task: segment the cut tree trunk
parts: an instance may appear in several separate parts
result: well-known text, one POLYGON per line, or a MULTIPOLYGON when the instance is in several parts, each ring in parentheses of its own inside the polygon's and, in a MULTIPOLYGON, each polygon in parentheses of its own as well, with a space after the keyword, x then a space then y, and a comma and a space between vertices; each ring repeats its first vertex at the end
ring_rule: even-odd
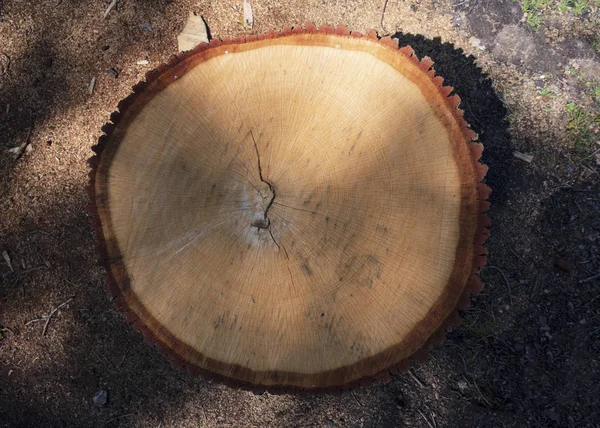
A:
POLYGON ((429 57, 419 61, 408 46, 399 50, 393 40, 348 33, 345 27, 307 27, 241 40, 214 41, 172 59, 169 64, 148 74, 112 117, 91 161, 94 223, 107 270, 109 290, 134 327, 156 342, 176 364, 245 384, 307 389, 346 386, 404 368, 457 322, 457 310, 467 307, 470 295, 483 287, 476 275, 485 262, 484 242, 490 225, 485 213, 489 189, 480 182, 487 169, 478 162, 482 149, 457 108, 460 101, 432 70, 429 57))

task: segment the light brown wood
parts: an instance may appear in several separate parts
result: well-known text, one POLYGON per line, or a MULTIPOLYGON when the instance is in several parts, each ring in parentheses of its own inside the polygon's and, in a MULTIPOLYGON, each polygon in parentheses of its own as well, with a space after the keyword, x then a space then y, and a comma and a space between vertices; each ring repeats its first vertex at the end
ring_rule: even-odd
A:
POLYGON ((144 92, 111 134, 96 174, 96 203, 112 271, 121 299, 153 336, 186 363, 247 383, 311 388, 345 384, 375 374, 406 359, 424 346, 454 312, 471 276, 479 220, 478 173, 455 109, 429 75, 405 55, 368 39, 319 34, 304 34, 239 44, 227 44, 194 54, 168 71, 144 92))

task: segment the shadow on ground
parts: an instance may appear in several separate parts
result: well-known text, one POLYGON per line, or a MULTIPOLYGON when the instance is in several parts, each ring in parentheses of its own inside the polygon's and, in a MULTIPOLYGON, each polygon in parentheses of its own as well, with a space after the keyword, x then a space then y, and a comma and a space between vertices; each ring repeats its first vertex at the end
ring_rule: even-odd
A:
MULTIPOLYGON (((480 427, 520 426, 584 426, 598 420, 598 355, 600 339, 595 280, 584 281, 600 270, 598 259, 598 188, 586 182, 575 188, 558 189, 544 205, 548 210, 525 232, 519 218, 519 197, 533 194, 542 179, 515 162, 505 119, 506 112, 489 79, 469 59, 450 45, 407 34, 396 34, 402 44, 410 43, 420 56, 428 55, 436 61, 435 68, 462 98, 466 118, 485 145, 484 160, 491 168, 486 180, 493 189, 493 234, 489 242, 490 266, 482 274, 488 285, 465 315, 465 321, 442 346, 432 351, 432 358, 388 383, 334 395, 284 395, 258 394, 213 383, 171 367, 166 358, 129 327, 111 303, 103 287, 104 274, 99 270, 82 188, 64 206, 56 205, 47 215, 48 220, 28 217, 2 237, 3 246, 13 255, 14 272, 3 269, 0 296, 3 322, 0 339, 0 426, 124 426, 177 425, 183 416, 197 420, 198 425, 224 425, 234 419, 241 425, 394 427, 399 426, 480 427), (43 336, 44 320, 26 324, 68 301, 53 317, 43 336), (108 391, 108 403, 101 407, 93 406, 92 397, 101 390, 108 391), (555 255, 574 264, 568 273, 553 266, 555 255)), ((39 88, 39 101, 45 107, 36 114, 36 121, 49 119, 62 98, 61 93, 39 88)), ((29 107, 24 108, 18 124, 6 132, 22 135, 27 129, 29 107)), ((7 89, 11 100, 18 97, 19 89, 7 89)), ((57 88, 65 87, 60 77, 54 77, 57 88)), ((42 74, 49 60, 39 59, 42 74)), ((41 42, 38 49, 53 51, 41 42)))

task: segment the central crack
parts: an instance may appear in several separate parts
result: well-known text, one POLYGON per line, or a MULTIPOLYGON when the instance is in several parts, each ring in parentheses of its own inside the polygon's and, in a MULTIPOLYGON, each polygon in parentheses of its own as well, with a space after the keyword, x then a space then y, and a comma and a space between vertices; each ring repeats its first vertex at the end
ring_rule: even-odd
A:
MULTIPOLYGON (((267 205, 266 209, 264 210, 263 219, 255 220, 251 225, 260 229, 268 229, 273 238, 270 228, 271 223, 268 217, 268 213, 271 208, 272 207, 276 197, 276 192, 274 186, 268 181, 263 178, 261 162, 260 156, 256 140, 255 139, 252 130, 250 130, 250 134, 252 138, 257 156, 258 164, 259 177, 261 181, 267 185, 272 194, 271 198, 267 205)), ((277 245, 277 243, 273 237, 274 241, 277 245)))
MULTIPOLYGON (((260 180, 267 185, 272 194, 272 196, 265 209, 262 219, 253 221, 251 225, 260 229, 268 230, 269 234, 279 251, 283 250, 288 262, 287 267, 292 284, 294 284, 293 276, 289 266, 290 259, 287 251, 283 243, 279 244, 275 238, 270 220, 268 217, 268 213, 274 203, 276 196, 276 190, 272 183, 264 179, 262 171, 261 161, 257 143, 253 134, 252 129, 250 129, 250 134, 253 141, 257 157, 259 176, 260 180)), ((264 198, 261 193, 261 198, 264 198)))

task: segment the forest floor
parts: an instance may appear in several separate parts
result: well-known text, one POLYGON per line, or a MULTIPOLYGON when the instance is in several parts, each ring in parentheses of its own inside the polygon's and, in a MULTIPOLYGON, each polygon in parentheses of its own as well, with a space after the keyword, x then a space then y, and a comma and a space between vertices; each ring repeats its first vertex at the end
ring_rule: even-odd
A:
POLYGON ((103 16, 110 0, 0 0, 0 253, 0 422, 1 427, 51 426, 237 426, 458 427, 600 427, 600 33, 600 2, 589 0, 493 0, 416 1, 392 0, 252 0, 255 27, 249 31, 242 25, 242 1, 236 0, 219 2, 183 0, 120 0, 105 20, 103 16), (436 61, 436 69, 462 98, 466 117, 486 147, 483 160, 491 168, 486 180, 493 189, 488 265, 480 274, 487 285, 464 315, 464 321, 427 360, 388 382, 338 394, 298 395, 255 393, 212 382, 175 368, 126 323, 122 315, 114 309, 103 286, 106 274, 100 269, 86 207, 87 158, 116 105, 145 74, 177 51, 177 37, 192 9, 204 16, 213 37, 237 37, 312 21, 317 25, 342 23, 361 32, 372 28, 395 37, 436 61), (530 162, 514 156, 515 151, 533 156, 530 162), (88 88, 93 77, 96 83, 92 94, 88 88))

